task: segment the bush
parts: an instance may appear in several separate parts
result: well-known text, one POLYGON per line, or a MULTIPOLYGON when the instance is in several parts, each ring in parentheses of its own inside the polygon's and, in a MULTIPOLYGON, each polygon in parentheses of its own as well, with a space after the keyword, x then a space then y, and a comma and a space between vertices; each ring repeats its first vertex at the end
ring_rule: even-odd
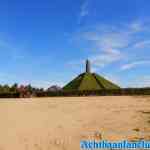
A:
MULTIPOLYGON (((117 89, 105 90, 107 89, 103 90, 97 90, 87 91, 89 90, 79 91, 75 90, 69 91, 62 91, 64 90, 60 91, 38 91, 34 93, 34 97, 52 97, 56 96, 54 97, 65 96, 118 96, 125 95, 123 96, 127 95, 131 96, 138 95, 150 95, 150 88, 126 88, 124 89, 117 89)), ((17 98, 21 97, 22 93, 23 92, 0 92, 0 98, 17 98)), ((32 95, 29 95, 26 97, 30 97, 32 95)))
POLYGON ((8 93, 0 93, 0 98, 19 98, 20 97, 20 93, 16 92, 10 92, 8 93))
POLYGON ((89 90, 80 91, 74 90, 70 91, 68 90, 69 91, 64 91, 48 92, 37 92, 36 95, 38 97, 44 97, 61 96, 113 96, 130 95, 150 95, 150 88, 127 88, 123 89, 117 89, 105 90, 107 89, 103 90, 97 90, 87 91, 89 90))

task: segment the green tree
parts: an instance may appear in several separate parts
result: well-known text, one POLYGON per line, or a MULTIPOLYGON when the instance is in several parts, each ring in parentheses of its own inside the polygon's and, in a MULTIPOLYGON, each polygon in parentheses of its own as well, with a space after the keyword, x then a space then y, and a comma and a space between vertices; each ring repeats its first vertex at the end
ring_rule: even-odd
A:
POLYGON ((11 92, 17 92, 18 90, 18 84, 16 83, 12 85, 10 89, 11 92))
POLYGON ((3 92, 8 93, 10 92, 10 88, 6 83, 3 87, 3 92))

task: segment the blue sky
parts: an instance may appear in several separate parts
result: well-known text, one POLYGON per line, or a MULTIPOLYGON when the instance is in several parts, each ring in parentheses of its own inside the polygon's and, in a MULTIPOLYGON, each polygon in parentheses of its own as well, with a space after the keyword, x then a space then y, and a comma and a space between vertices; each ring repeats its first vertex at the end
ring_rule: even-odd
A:
POLYGON ((150 5, 150 0, 144 0, 75 0, 77 1, 69 0, 20 0, 0 0, 0 48, 1 52, 0 57, 0 66, 1 70, 0 75, 0 84, 12 84, 16 82, 20 84, 31 84, 38 87, 48 87, 55 84, 62 86, 76 76, 84 71, 84 61, 88 58, 91 62, 93 71, 105 76, 106 78, 111 80, 123 87, 129 87, 150 86, 150 5))

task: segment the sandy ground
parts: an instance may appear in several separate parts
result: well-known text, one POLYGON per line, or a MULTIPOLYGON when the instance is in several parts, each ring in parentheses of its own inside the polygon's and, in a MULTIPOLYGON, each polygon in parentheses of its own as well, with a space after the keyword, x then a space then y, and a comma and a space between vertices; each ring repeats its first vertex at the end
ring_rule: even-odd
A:
POLYGON ((85 139, 98 139, 111 140, 136 140, 141 139, 150 140, 150 97, 123 97, 79 97, 57 98, 46 98, 24 99, 1 99, 0 102, 0 150, 76 150, 80 149, 80 140, 85 139))

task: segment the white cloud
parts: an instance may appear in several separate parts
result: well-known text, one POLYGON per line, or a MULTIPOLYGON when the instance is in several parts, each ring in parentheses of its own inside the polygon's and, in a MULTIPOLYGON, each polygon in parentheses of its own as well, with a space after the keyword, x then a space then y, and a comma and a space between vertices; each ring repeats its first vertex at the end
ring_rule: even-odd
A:
POLYGON ((141 76, 136 78, 133 80, 131 81, 133 82, 129 82, 131 83, 127 86, 130 87, 150 87, 150 76, 148 75, 144 75, 146 76, 141 76))
POLYGON ((96 32, 98 31, 88 32, 83 33, 83 38, 84 38, 89 41, 94 42, 97 47, 98 48, 102 50, 112 49, 116 49, 123 48, 127 46, 128 46, 130 39, 130 38, 125 32, 109 31, 110 30, 108 27, 107 32, 108 33, 96 32))
POLYGON ((87 48, 89 45, 89 48, 93 50, 89 56, 88 57, 94 65, 94 70, 96 70, 100 67, 104 67, 110 64, 119 62, 128 61, 126 60, 133 62, 133 63, 123 65, 120 70, 124 70, 132 68, 137 66, 138 65, 146 64, 149 62, 145 61, 141 61, 137 62, 134 60, 136 59, 140 60, 141 55, 140 57, 138 54, 134 58, 135 54, 136 48, 140 48, 138 50, 141 48, 146 46, 146 47, 150 46, 150 41, 146 39, 146 37, 144 37, 145 39, 142 41, 137 42, 138 36, 139 38, 141 32, 143 33, 148 32, 147 24, 141 21, 133 21, 133 22, 126 24, 122 24, 124 23, 115 26, 103 25, 98 25, 90 27, 85 28, 81 30, 77 33, 75 35, 75 39, 79 44, 81 41, 82 45, 85 43, 87 48))
POLYGON ((118 50, 114 51, 116 50, 110 50, 110 52, 108 52, 108 51, 103 53, 100 55, 101 54, 91 56, 90 59, 93 65, 94 63, 95 67, 104 67, 104 66, 117 61, 121 59, 123 56, 118 50))
MULTIPOLYGON (((116 31, 112 31, 112 28, 108 28, 106 29, 102 31, 101 30, 97 31, 98 30, 89 31, 81 33, 80 34, 80 40, 84 40, 93 45, 93 49, 96 49, 96 54, 89 56, 89 58, 94 65, 98 67, 103 67, 110 64, 118 61, 124 58, 125 56, 122 50, 122 49, 127 47, 130 41, 130 38, 126 32, 116 31), (108 30, 107 31, 107 32, 104 31, 108 30)), ((102 28, 104 29, 104 27, 102 28)))
POLYGON ((80 24, 83 18, 84 17, 88 15, 89 13, 88 4, 89 6, 89 0, 84 0, 81 6, 79 16, 79 24, 80 24))
POLYGON ((150 61, 148 60, 141 60, 143 61, 138 61, 126 64, 122 66, 121 65, 121 70, 126 70, 134 68, 140 65, 150 64, 150 61))
POLYGON ((88 10, 88 2, 89 1, 85 0, 83 4, 81 6, 80 16, 83 17, 87 15, 88 15, 89 11, 88 10))
POLYGON ((132 22, 132 23, 128 25, 130 30, 131 30, 132 33, 140 32, 144 30, 145 28, 143 22, 137 21, 136 21, 132 22))
POLYGON ((136 43, 133 47, 136 48, 140 48, 140 49, 148 47, 150 47, 150 40, 144 40, 146 41, 141 41, 136 43))

